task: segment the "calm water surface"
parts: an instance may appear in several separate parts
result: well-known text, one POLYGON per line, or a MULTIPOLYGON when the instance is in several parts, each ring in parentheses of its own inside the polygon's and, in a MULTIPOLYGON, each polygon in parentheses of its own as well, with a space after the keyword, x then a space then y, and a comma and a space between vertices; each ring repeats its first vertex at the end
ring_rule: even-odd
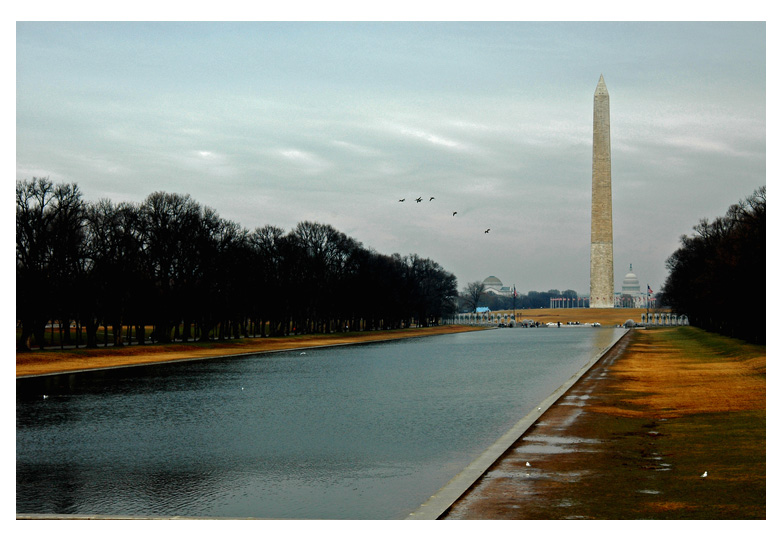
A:
POLYGON ((224 360, 210 360, 17 380, 16 463, 16 513, 43 513, 286 518, 309 519, 397 519, 406 517, 621 333, 621 329, 502 329, 360 345, 285 352, 224 360))

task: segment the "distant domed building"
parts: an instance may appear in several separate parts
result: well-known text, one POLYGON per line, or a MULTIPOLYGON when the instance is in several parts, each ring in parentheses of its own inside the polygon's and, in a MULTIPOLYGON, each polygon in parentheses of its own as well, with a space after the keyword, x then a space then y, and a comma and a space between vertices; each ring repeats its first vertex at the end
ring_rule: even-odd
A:
POLYGON ((484 280, 483 284, 485 288, 485 292, 487 293, 504 296, 512 296, 514 292, 513 289, 507 286, 504 286, 500 279, 496 277, 491 275, 484 280))
POLYGON ((644 293, 641 291, 639 279, 633 271, 631 263, 629 271, 624 278, 621 292, 615 294, 615 307, 641 308, 645 308, 648 302, 647 291, 644 293))
POLYGON ((636 275, 632 269, 631 263, 629 271, 625 276, 623 282, 621 294, 628 294, 633 296, 640 293, 640 286, 639 281, 636 275))

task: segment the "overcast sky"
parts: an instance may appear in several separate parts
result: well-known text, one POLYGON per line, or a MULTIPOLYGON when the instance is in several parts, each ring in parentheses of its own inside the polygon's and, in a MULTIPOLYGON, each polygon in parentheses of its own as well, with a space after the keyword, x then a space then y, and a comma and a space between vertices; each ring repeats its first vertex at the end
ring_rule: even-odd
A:
POLYGON ((418 254, 436 261, 458 277, 459 288, 492 275, 520 290, 574 289, 587 295, 589 280, 592 125, 593 92, 602 73, 610 95, 615 279, 618 291, 631 263, 641 282, 658 291, 667 277, 666 260, 701 217, 713 219, 766 183, 766 23, 470 23, 21 23, 16 24, 16 179, 47 176, 54 182, 77 182, 87 200, 140 201, 156 190, 185 194, 249 229, 271 224, 289 230, 303 219, 329 224, 380 253, 418 254))

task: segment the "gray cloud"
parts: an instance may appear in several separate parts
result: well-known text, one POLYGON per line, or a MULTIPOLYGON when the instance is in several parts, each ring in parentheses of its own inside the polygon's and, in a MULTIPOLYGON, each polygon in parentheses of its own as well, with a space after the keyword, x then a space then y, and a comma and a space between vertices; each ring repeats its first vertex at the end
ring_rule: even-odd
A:
POLYGON ((665 260, 700 218, 723 214, 727 207, 765 183, 765 24, 756 23, 639 23, 252 24, 20 23, 17 27, 17 177, 50 176, 54 181, 78 182, 88 199, 140 200, 157 190, 185 193, 248 228, 271 224, 289 228, 304 219, 327 222, 382 253, 415 253, 432 258, 457 275, 461 287, 492 274, 524 291, 557 288, 588 292, 592 95, 601 72, 611 95, 616 281, 618 285, 631 262, 641 280, 658 289, 666 277, 665 260))

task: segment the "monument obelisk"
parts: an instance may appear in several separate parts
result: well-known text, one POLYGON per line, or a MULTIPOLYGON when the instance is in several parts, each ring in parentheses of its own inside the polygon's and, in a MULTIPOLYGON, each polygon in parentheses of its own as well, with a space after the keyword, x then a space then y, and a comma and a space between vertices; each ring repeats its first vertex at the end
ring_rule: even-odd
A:
POLYGON ((611 171, 609 95, 602 75, 601 74, 594 95, 593 124, 592 196, 591 221, 590 301, 590 308, 612 308, 614 304, 613 249, 611 171))

